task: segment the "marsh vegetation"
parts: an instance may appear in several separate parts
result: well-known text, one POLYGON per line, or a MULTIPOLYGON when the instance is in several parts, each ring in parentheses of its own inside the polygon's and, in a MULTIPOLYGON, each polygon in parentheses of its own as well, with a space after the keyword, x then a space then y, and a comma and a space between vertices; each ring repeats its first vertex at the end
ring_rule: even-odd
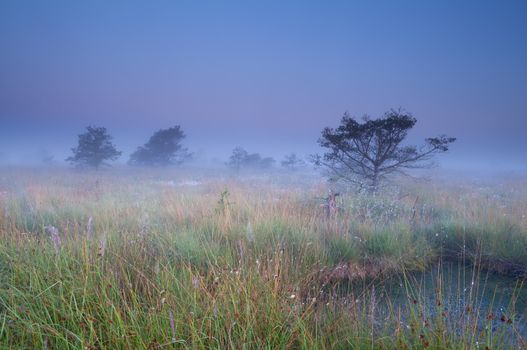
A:
POLYGON ((521 282, 527 274, 527 182, 520 180, 452 183, 437 179, 417 182, 398 179, 377 193, 343 192, 336 198, 338 209, 328 217, 324 205, 329 188, 326 182, 311 173, 251 174, 232 174, 201 170, 114 170, 82 173, 64 169, 3 169, 0 181, 2 214, 0 220, 0 342, 3 348, 152 348, 467 348, 492 349, 525 347, 525 307, 527 298, 521 282))

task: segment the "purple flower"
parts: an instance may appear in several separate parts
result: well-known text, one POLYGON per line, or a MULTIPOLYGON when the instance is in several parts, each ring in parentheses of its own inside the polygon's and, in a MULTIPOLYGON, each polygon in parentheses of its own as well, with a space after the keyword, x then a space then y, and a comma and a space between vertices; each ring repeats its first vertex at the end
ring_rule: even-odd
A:
POLYGON ((58 229, 56 227, 52 226, 45 226, 44 228, 45 230, 50 236, 53 243, 54 248, 57 253, 60 251, 61 247, 61 241, 58 229))

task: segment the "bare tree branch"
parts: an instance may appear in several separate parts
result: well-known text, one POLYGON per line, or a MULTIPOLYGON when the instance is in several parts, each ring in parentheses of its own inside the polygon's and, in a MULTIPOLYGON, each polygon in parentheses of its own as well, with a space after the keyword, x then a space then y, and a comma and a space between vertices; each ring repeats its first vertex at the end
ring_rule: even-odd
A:
MULTIPOLYGON (((319 145, 330 150, 322 156, 318 156, 317 160, 318 164, 324 166, 340 178, 348 180, 353 175, 370 181, 370 185, 374 190, 378 185, 379 181, 396 172, 402 172, 402 169, 413 169, 431 166, 426 161, 431 159, 435 154, 448 151, 449 145, 454 142, 455 138, 443 136, 425 139, 426 145, 420 148, 413 146, 404 146, 403 143, 406 138, 408 131, 414 127, 416 119, 409 114, 399 110, 390 110, 382 117, 378 119, 371 119, 367 117, 360 123, 346 113, 341 120, 341 124, 337 129, 325 128, 322 132, 322 136, 319 140, 319 145)), ((353 182, 358 183, 354 178, 353 182)))

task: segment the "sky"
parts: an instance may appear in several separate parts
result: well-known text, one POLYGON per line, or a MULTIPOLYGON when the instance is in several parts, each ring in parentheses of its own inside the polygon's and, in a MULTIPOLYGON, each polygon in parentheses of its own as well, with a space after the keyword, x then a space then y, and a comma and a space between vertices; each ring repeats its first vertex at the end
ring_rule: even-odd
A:
POLYGON ((28 159, 45 149, 60 159, 64 159, 86 125, 99 125, 107 127, 119 149, 124 151, 123 161, 156 130, 180 124, 187 135, 185 143, 192 151, 210 158, 226 158, 235 146, 279 158, 286 153, 308 154, 320 152, 317 141, 323 126, 336 127, 345 111, 352 115, 378 117, 391 108, 402 108, 412 113, 418 121, 407 142, 418 144, 426 137, 446 134, 459 138, 449 153, 440 157, 440 164, 451 167, 526 168, 527 161, 527 1, 293 1, 119 1, 1 0, 0 5, 0 156, 5 160, 28 159))

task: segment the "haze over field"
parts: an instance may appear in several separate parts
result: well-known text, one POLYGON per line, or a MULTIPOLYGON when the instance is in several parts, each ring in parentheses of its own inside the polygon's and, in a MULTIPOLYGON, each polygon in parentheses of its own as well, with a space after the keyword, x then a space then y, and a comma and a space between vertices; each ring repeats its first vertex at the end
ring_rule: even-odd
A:
POLYGON ((290 1, 136 0, 0 0, 0 349, 527 349, 527 1, 381 0, 290 1))
POLYGON ((184 145, 207 160, 217 158, 223 162, 235 146, 279 158, 291 151, 303 155, 321 151, 316 142, 324 126, 336 127, 345 110, 358 117, 367 114, 377 117, 390 108, 404 107, 419 120, 409 137, 410 142, 419 143, 426 137, 444 133, 459 138, 451 151, 437 159, 446 168, 524 170, 527 163, 527 86, 526 1, 484 1, 368 2, 334 1, 246 2, 178 1, 141 2, 1 1, 0 9, 0 161, 7 163, 36 163, 44 149, 61 161, 67 157, 84 127, 91 124, 106 126, 122 152, 121 163, 156 130, 180 124, 188 136, 184 145))

